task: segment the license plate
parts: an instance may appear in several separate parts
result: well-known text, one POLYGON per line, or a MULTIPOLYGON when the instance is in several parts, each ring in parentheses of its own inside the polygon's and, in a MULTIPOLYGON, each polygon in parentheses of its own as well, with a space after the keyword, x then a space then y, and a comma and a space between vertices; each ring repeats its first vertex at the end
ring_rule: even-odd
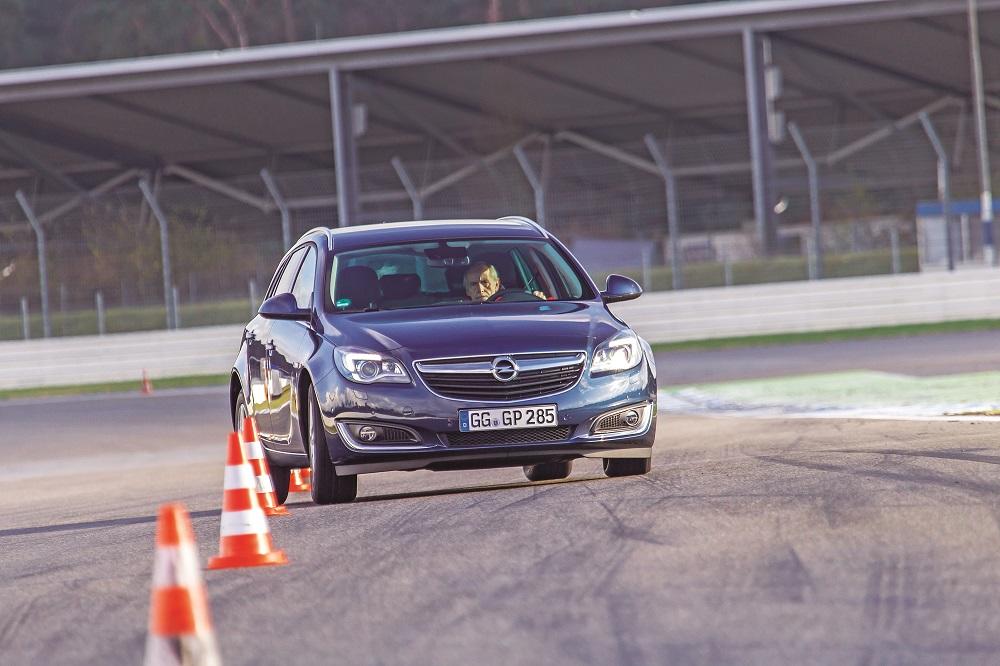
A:
POLYGON ((550 427, 558 424, 557 405, 533 405, 517 407, 484 409, 459 410, 459 426, 461 432, 541 427, 550 427))

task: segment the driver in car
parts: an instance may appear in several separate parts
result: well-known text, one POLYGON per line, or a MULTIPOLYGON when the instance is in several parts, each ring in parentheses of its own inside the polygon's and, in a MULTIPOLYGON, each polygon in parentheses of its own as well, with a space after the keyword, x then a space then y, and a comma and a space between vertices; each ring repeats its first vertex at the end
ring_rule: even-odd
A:
MULTIPOLYGON (((479 261, 469 266, 464 275, 463 283, 467 297, 473 302, 480 303, 485 302, 502 290, 499 275, 494 265, 479 261)), ((544 300, 548 298, 542 291, 533 291, 532 295, 544 300)))

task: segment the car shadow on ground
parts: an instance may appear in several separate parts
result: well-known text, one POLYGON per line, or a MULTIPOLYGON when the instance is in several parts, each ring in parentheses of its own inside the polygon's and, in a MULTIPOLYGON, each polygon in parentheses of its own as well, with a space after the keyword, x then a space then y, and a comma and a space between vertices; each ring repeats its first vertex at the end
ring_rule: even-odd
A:
MULTIPOLYGON (((23 527, 0 530, 0 538, 18 536, 80 530, 124 526, 149 523, 155 523, 159 515, 127 517, 122 518, 51 525, 23 527)), ((190 512, 190 518, 215 517, 221 516, 221 509, 190 512)))
MULTIPOLYGON (((564 484, 572 484, 605 480, 611 480, 601 475, 566 478, 561 480, 533 482, 529 481, 509 483, 431 489, 398 493, 391 493, 361 496, 356 499, 354 503, 362 503, 408 499, 473 493, 477 493, 533 487, 540 487, 564 484)), ((290 507, 300 507, 319 506, 310 501, 305 501, 285 504, 290 507)))

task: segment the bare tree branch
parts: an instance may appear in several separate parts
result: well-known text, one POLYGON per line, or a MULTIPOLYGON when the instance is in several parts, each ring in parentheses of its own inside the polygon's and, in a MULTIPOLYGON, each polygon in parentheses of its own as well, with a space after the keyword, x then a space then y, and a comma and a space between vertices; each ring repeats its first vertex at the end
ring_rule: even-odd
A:
POLYGON ((221 40, 224 48, 234 48, 236 44, 232 36, 225 27, 211 11, 199 0, 189 0, 215 35, 221 40))
POLYGON ((236 32, 240 48, 245 48, 249 46, 249 38, 245 19, 232 3, 231 0, 218 0, 218 3, 225 9, 236 32))
POLYGON ((282 7, 284 22, 285 38, 287 42, 293 42, 297 41, 297 34, 294 14, 292 10, 291 0, 282 0, 282 7))

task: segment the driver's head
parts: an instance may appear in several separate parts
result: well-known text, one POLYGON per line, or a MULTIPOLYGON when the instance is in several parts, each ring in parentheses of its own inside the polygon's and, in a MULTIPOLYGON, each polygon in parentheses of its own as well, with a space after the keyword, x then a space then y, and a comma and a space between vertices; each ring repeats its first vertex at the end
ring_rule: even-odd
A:
POLYGON ((465 271, 463 282, 466 295, 474 302, 483 302, 499 291, 500 283, 498 272, 494 266, 485 262, 475 262, 465 271))

